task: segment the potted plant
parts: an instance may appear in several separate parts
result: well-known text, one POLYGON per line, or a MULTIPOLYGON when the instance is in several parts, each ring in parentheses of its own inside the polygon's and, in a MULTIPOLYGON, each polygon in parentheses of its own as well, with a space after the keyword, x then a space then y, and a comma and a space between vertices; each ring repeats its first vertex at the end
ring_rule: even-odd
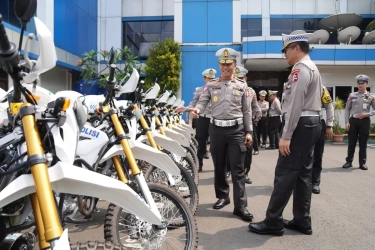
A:
POLYGON ((343 100, 338 97, 336 97, 334 105, 335 119, 334 117, 333 127, 332 127, 334 135, 333 137, 333 141, 337 143, 342 143, 344 136, 344 135, 340 126, 339 120, 339 116, 342 110, 344 109, 345 105, 343 100))

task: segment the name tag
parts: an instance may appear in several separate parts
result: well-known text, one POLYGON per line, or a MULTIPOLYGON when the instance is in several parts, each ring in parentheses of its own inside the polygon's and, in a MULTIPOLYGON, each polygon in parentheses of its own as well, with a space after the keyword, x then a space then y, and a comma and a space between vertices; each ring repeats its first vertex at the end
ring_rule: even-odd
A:
POLYGON ((365 102, 363 105, 363 109, 367 110, 367 106, 368 106, 365 102))

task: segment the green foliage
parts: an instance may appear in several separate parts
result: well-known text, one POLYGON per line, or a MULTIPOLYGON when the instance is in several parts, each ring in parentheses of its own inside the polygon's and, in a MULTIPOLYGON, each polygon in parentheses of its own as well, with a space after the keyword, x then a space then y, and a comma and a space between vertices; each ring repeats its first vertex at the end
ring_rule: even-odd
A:
POLYGON ((145 72, 147 76, 145 83, 145 89, 150 88, 154 83, 157 77, 158 83, 162 89, 170 90, 174 93, 176 93, 180 87, 180 83, 179 79, 182 66, 180 61, 181 55, 179 44, 175 42, 172 38, 167 38, 167 39, 157 42, 152 45, 150 50, 150 54, 147 60, 145 68, 145 72))
POLYGON ((370 134, 375 134, 375 123, 372 123, 370 129, 370 134))
POLYGON ((339 116, 342 110, 344 109, 345 105, 344 101, 338 97, 336 97, 334 104, 335 114, 335 118, 333 124, 333 133, 336 135, 344 134, 346 131, 340 127, 339 122, 339 116))
POLYGON ((375 19, 369 23, 366 28, 366 32, 370 32, 375 30, 375 19))
MULTIPOLYGON (((77 63, 77 67, 82 70, 81 74, 81 78, 87 82, 88 80, 93 79, 99 78, 99 86, 102 87, 105 85, 105 81, 109 73, 104 74, 99 76, 97 71, 99 62, 96 60, 99 53, 102 57, 106 63, 108 58, 109 60, 110 52, 106 50, 104 50, 97 52, 93 50, 92 51, 84 53, 82 59, 79 59, 77 63)), ((121 80, 127 73, 131 74, 134 67, 140 72, 141 65, 136 61, 137 57, 132 53, 131 49, 126 46, 122 48, 114 50, 114 59, 113 63, 117 64, 116 63, 120 61, 124 61, 124 68, 121 63, 119 70, 117 70, 115 76, 117 80, 121 80)))

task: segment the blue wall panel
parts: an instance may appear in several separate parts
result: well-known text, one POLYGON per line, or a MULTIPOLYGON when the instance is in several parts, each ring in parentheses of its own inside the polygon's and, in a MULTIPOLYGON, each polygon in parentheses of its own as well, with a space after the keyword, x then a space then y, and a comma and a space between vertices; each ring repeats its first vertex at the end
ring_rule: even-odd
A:
POLYGON ((334 61, 335 59, 335 49, 315 49, 310 52, 310 56, 312 60, 317 60, 330 61, 334 61))
POLYGON ((97 1, 91 0, 54 0, 54 37, 56 46, 73 54, 81 57, 83 53, 92 50, 97 50, 97 1))
POLYGON ((375 61, 375 48, 373 49, 366 49, 366 60, 373 61, 375 61))
POLYGON ((203 43, 207 42, 207 2, 183 2, 182 25, 182 41, 185 43, 203 43))
POLYGON ((250 42, 244 43, 244 47, 243 45, 244 50, 243 53, 246 54, 264 54, 266 50, 266 41, 253 41, 255 42, 250 42))
POLYGON ((283 46, 283 42, 281 41, 267 41, 266 44, 266 53, 275 54, 282 53, 281 51, 283 46))
POLYGON ((208 2, 208 14, 207 12, 208 18, 208 42, 214 43, 227 42, 233 42, 233 22, 232 13, 233 5, 232 1, 223 1, 221 2, 208 2))
POLYGON ((348 49, 336 49, 335 59, 341 61, 362 61, 366 60, 366 50, 364 49, 352 49, 354 50, 348 49))
POLYGON ((54 38, 55 46, 62 48, 64 46, 65 34, 65 1, 55 1, 54 4, 54 38))
POLYGON ((185 107, 189 104, 193 98, 193 94, 196 88, 204 85, 202 73, 205 69, 210 68, 214 68, 217 72, 216 77, 220 77, 220 73, 218 61, 218 57, 215 56, 217 50, 224 47, 228 47, 241 52, 241 45, 235 45, 233 46, 181 46, 182 56, 182 98, 185 102, 185 107), (185 68, 184 65, 188 65, 185 68))

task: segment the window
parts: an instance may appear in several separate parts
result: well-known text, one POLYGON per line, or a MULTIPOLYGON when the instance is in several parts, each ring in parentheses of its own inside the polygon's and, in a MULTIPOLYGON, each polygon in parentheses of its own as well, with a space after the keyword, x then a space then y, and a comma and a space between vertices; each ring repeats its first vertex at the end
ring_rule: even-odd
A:
MULTIPOLYGON (((354 92, 357 92, 358 90, 358 88, 356 87, 354 87, 354 92)), ((365 88, 367 89, 367 92, 370 92, 370 87, 365 88)))
POLYGON ((133 21, 131 22, 123 22, 123 46, 127 46, 132 49, 134 55, 138 56, 141 43, 145 43, 154 42, 168 38, 174 38, 174 21, 133 21))
POLYGON ((344 101, 345 103, 349 95, 352 91, 352 87, 350 86, 336 86, 335 89, 335 98, 338 97, 344 101))
POLYGON ((262 36, 262 19, 260 18, 242 18, 241 21, 241 39, 242 41, 243 37, 262 36))
MULTIPOLYGON (((0 13, 2 16, 3 21, 9 24, 18 28, 22 28, 21 27, 20 21, 17 18, 14 12, 14 4, 15 0, 0 0, 0 13)), ((32 18, 29 23, 28 23, 25 30, 31 33, 36 33, 36 31, 34 21, 32 18)))

